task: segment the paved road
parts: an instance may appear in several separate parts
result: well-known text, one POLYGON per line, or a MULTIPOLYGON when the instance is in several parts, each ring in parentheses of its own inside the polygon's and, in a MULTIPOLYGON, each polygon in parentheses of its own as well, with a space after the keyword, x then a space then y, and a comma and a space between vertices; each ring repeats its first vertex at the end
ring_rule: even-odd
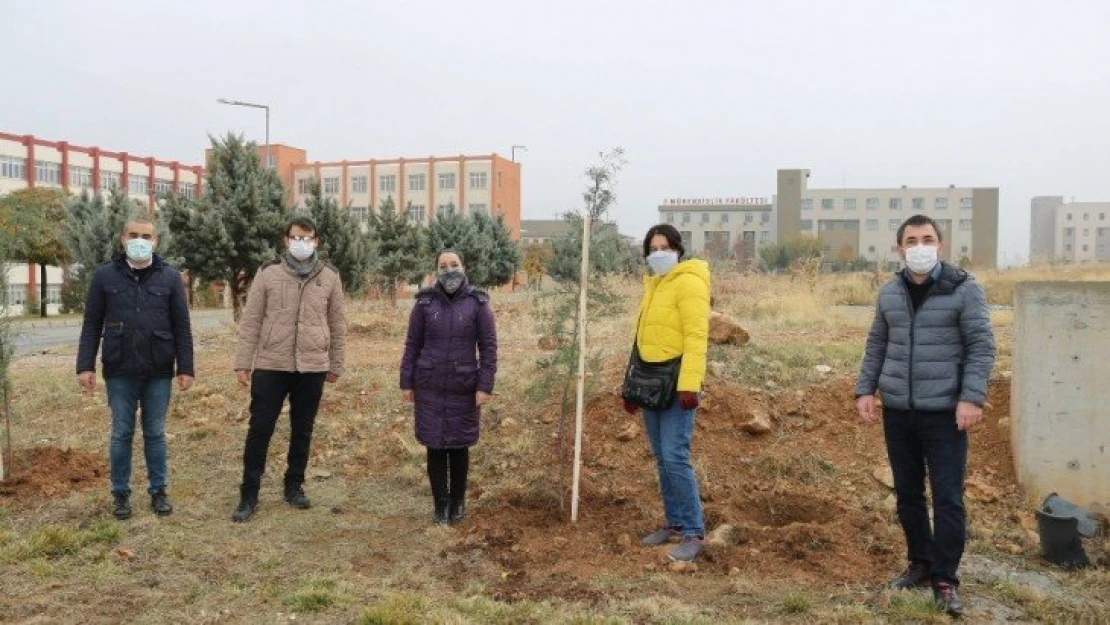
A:
MULTIPOLYGON (((68 318, 59 320, 29 321, 14 322, 16 354, 27 354, 53 347, 77 344, 82 322, 78 319, 68 318)), ((231 310, 194 310, 191 317, 194 330, 218 328, 232 321, 231 310)))

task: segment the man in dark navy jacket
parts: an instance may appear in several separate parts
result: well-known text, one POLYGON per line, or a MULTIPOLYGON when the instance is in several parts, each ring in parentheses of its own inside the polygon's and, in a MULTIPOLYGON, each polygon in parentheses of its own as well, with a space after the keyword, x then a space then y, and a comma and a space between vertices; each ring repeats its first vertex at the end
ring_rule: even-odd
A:
POLYGON ((158 241, 154 226, 150 221, 136 220, 127 223, 121 238, 125 252, 95 271, 88 291, 76 366, 78 383, 89 392, 95 388, 95 359, 103 337, 102 358, 103 372, 112 418, 110 449, 111 488, 116 519, 131 517, 130 488, 132 445, 137 408, 141 407, 141 419, 152 509, 159 517, 171 514, 173 509, 166 494, 167 468, 165 421, 175 372, 180 390, 188 390, 194 379, 193 344, 186 296, 180 273, 152 252, 158 241))

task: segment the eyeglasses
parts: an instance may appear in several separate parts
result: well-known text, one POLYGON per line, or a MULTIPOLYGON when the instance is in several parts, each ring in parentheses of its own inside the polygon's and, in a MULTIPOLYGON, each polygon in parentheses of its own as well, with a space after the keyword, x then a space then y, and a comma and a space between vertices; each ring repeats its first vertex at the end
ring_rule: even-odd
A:
POLYGON ((316 238, 312 235, 292 235, 288 237, 291 241, 302 242, 311 242, 316 238))

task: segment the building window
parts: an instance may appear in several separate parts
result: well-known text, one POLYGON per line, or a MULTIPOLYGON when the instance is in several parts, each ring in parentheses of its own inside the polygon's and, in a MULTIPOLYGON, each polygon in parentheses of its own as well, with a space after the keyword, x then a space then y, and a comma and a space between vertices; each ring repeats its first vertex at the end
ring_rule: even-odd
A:
POLYGON ((409 219, 418 224, 423 224, 425 220, 425 209, 424 205, 410 205, 408 211, 409 219))
POLYGON ((468 211, 471 213, 483 213, 483 214, 487 212, 487 208, 486 204, 482 203, 473 203, 468 205, 468 211))
POLYGON ((961 198, 960 205, 961 209, 972 209, 972 198, 961 198))
POLYGON ((1082 251, 1085 252, 1087 252, 1089 247, 1086 243, 1082 247, 1082 251))
POLYGON ((801 205, 802 210, 812 210, 813 206, 813 200, 808 198, 802 200, 802 207, 801 205))
POLYGON ((766 224, 770 222, 770 218, 771 216, 769 212, 765 212, 761 213, 761 223, 766 224))
POLYGON ((701 213, 701 224, 705 224, 709 223, 710 219, 710 215, 708 212, 705 212, 701 213))
POLYGON ((193 199, 195 195, 195 185, 192 183, 180 183, 180 192, 182 196, 188 199, 193 199))
POLYGON ((1100 213, 1099 216, 1099 220, 1101 221, 1105 220, 1105 213, 1100 213))
POLYGON ((760 239, 759 237, 760 242, 765 242, 769 240, 769 232, 764 230, 760 232, 760 239))
POLYGON ((427 190, 427 179, 426 174, 409 174, 409 191, 419 192, 427 190))
POLYGON ((37 160, 35 161, 36 177, 36 182, 39 183, 53 185, 61 185, 61 168, 60 164, 37 160))
POLYGON ((821 208, 824 210, 830 210, 834 208, 835 204, 835 200, 830 198, 826 198, 821 200, 821 208))
POLYGON ((27 289, 27 284, 9 284, 7 288, 6 301, 8 306, 22 306, 26 303, 27 289))
POLYGON ((120 188, 121 184, 121 174, 118 172, 102 171, 101 172, 101 188, 107 190, 120 188))
POLYGON ((876 249, 874 245, 868 247, 868 252, 872 254, 874 254, 876 249))
POLYGON ((80 187, 87 188, 92 186, 92 168, 72 165, 69 168, 69 185, 72 187, 80 187))
POLYGON ((497 172, 497 187, 500 188, 502 187, 502 172, 497 172))
POLYGON ((266 168, 273 169, 277 167, 277 156, 271 153, 268 153, 267 149, 266 162, 266 168))
POLYGON ((856 220, 852 220, 848 221, 844 221, 842 225, 842 229, 846 231, 858 231, 859 222, 856 220))
POLYGON ((912 198, 912 206, 913 210, 924 210, 925 204, 924 198, 912 198))
POLYGON ((901 210, 901 198, 891 198, 889 201, 888 206, 890 210, 901 210))
POLYGON ((473 190, 483 190, 487 189, 488 183, 488 177, 486 172, 469 172, 469 187, 473 190))
POLYGON ((1072 221, 1073 219, 1073 214, 1071 213, 1067 213, 1067 219, 1068 221, 1072 221))
POLYGON ((744 219, 744 223, 747 224, 753 223, 754 219, 754 215, 752 213, 748 212, 745 215, 744 219))
POLYGON ((1069 227, 1064 229, 1064 236, 1074 236, 1074 228, 1069 227))
POLYGON ((353 207, 350 208, 350 215, 357 223, 361 224, 366 222, 368 218, 368 209, 364 206, 353 207))
POLYGON ((448 191, 456 189, 456 173, 438 173, 438 189, 441 191, 448 191))
POLYGON ((811 231, 813 228, 813 220, 808 219, 800 221, 800 230, 805 231, 811 231))
POLYGON ((686 212, 682 213, 682 224, 686 224, 690 223, 691 218, 691 214, 689 212, 686 212))
POLYGON ((692 231, 680 231, 680 235, 682 239, 683 246, 687 249, 692 249, 693 244, 692 241, 692 231))
POLYGON ((830 231, 835 230, 835 222, 822 220, 818 222, 818 227, 820 231, 830 231))
POLYGON ((326 194, 334 195, 339 193, 340 189, 340 181, 339 177, 328 177, 323 179, 323 192, 326 194))
POLYGON ((843 200, 844 204, 844 209, 849 210, 855 210, 857 202, 855 198, 847 198, 843 200))
POLYGON ((26 159, 12 156, 0 156, 0 177, 25 180, 27 175, 26 166, 26 159))
POLYGON ((968 245, 967 247, 966 245, 961 247, 961 254, 966 255, 968 254, 969 250, 968 245))
POLYGON ((1089 219, 1089 213, 1084 213, 1083 217, 1084 221, 1088 221, 1089 219))
POLYGON ((173 184, 172 180, 156 179, 155 182, 155 189, 156 193, 164 195, 167 194, 171 194, 173 191, 173 184))
POLYGON ((972 230, 972 220, 968 219, 960 219, 959 222, 959 229, 962 231, 968 231, 972 230))
POLYGON ((866 230, 871 231, 878 231, 879 225, 879 219, 867 219, 865 226, 866 230))
POLYGON ((888 223, 889 230, 895 232, 900 228, 901 221, 897 219, 890 219, 888 223))
POLYGON ((673 212, 667 212, 665 213, 664 214, 664 220, 668 223, 672 223, 672 225, 675 221, 675 213, 673 212))
POLYGON ((726 212, 720 214, 720 222, 723 223, 729 223, 729 216, 730 214, 726 212))
POLYGON ((355 194, 363 194, 367 192, 368 184, 368 176, 359 175, 351 177, 351 192, 355 194))
POLYGON ((379 177, 379 189, 382 194, 391 194, 396 192, 396 175, 385 175, 379 177))
POLYGON ((1097 236, 1101 238, 1107 235, 1110 230, 1110 229, 1104 228, 1098 228, 1097 231, 1097 236))
POLYGON ((1070 252, 1072 251, 1072 246, 1071 244, 1067 244, 1065 247, 1065 251, 1070 252))
POLYGON ((1084 228, 1083 231, 1083 236, 1085 237, 1089 236, 1089 230, 1088 228, 1084 228))
POLYGON ((866 201, 866 206, 867 210, 878 210, 880 201, 879 198, 868 198, 866 201))
POLYGON ((939 210, 944 210, 948 208, 948 202, 947 198, 935 198, 935 208, 939 210))
POLYGON ((456 211, 455 207, 453 203, 449 203, 445 204, 438 204, 436 210, 436 214, 453 215, 456 211))
POLYGON ((133 195, 147 195, 149 192, 149 183, 147 177, 144 175, 131 174, 133 175, 129 175, 129 193, 133 195))
POLYGON ((304 195, 308 194, 311 186, 310 184, 311 178, 302 178, 297 180, 297 187, 299 195, 304 195))

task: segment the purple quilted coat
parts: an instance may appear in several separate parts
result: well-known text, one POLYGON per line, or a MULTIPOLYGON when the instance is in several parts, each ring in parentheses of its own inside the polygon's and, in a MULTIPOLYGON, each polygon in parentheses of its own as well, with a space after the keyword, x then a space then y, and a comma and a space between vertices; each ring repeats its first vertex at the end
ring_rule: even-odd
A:
POLYGON ((497 340, 493 313, 486 292, 471 288, 465 281, 454 296, 449 296, 439 285, 419 290, 410 318, 400 376, 400 389, 415 391, 415 438, 424 446, 437 449, 469 447, 477 442, 479 435, 480 409, 476 404, 476 392, 492 393, 497 366, 497 340))

